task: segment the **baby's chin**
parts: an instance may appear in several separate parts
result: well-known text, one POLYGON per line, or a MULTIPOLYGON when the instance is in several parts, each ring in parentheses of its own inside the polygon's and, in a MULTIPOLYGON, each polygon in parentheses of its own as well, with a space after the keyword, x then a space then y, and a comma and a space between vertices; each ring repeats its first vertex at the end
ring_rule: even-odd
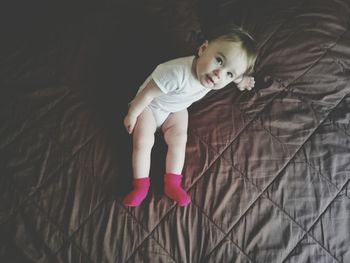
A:
POLYGON ((202 86, 206 88, 212 89, 216 89, 214 84, 210 82, 209 83, 205 77, 204 77, 199 80, 201 81, 199 81, 202 86))
POLYGON ((204 82, 204 84, 202 84, 203 86, 212 90, 219 90, 223 88, 223 86, 219 84, 216 84, 204 82))
POLYGON ((219 90, 223 88, 224 87, 212 86, 214 87, 208 87, 212 90, 219 90))
POLYGON ((207 85, 209 84, 203 85, 202 83, 202 87, 203 86, 206 88, 208 88, 212 90, 218 90, 222 88, 222 87, 215 85, 207 85))

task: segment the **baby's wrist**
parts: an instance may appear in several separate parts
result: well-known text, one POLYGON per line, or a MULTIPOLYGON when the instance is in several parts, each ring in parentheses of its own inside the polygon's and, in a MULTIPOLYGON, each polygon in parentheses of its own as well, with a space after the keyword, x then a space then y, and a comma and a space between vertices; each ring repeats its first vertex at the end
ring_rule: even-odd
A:
POLYGON ((129 109, 128 114, 127 114, 129 118, 135 118, 136 116, 136 114, 134 113, 135 112, 129 109))
POLYGON ((132 119, 133 119, 137 118, 139 114, 138 115, 137 109, 135 109, 131 104, 130 107, 128 111, 127 116, 132 119))

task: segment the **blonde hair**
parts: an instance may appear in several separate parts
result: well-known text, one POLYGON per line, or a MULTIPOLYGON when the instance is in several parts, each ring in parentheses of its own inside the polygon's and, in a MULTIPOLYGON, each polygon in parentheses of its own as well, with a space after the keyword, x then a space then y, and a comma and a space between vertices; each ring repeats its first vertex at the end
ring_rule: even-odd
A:
POLYGON ((209 43, 222 40, 233 42, 238 44, 242 51, 246 54, 248 66, 244 74, 250 74, 254 72, 254 67, 258 52, 257 48, 256 43, 252 36, 241 28, 234 24, 224 24, 219 26, 213 27, 203 32, 204 39, 206 39, 209 43))

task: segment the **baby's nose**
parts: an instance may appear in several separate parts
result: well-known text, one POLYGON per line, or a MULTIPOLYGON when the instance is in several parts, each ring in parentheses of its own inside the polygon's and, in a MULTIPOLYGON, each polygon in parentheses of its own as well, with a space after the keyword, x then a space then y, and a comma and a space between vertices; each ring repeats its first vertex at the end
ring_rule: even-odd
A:
POLYGON ((214 74, 219 80, 221 76, 221 71, 219 70, 214 70, 214 74))

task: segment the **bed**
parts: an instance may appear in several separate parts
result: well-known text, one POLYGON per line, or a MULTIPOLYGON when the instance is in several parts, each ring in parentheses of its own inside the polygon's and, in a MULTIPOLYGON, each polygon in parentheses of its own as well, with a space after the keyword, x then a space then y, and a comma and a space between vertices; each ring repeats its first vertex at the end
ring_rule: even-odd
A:
POLYGON ((304 0, 286 1, 268 0, 170 1, 148 0, 143 2, 131 1, 86 1, 42 3, 24 3, 20 8, 13 4, 4 9, 0 72, 0 262, 271 262, 350 262, 350 32, 350 0, 304 0), (158 63, 177 57, 193 54, 201 36, 211 24, 235 22, 256 37, 259 49, 255 75, 257 85, 253 91, 241 92, 233 85, 209 94, 189 108, 189 124, 183 185, 192 197, 191 205, 181 208, 163 195, 163 183, 165 144, 160 134, 152 153, 151 186, 149 195, 139 208, 125 208, 120 201, 131 188, 131 141, 122 124, 128 104, 144 79, 158 63))

